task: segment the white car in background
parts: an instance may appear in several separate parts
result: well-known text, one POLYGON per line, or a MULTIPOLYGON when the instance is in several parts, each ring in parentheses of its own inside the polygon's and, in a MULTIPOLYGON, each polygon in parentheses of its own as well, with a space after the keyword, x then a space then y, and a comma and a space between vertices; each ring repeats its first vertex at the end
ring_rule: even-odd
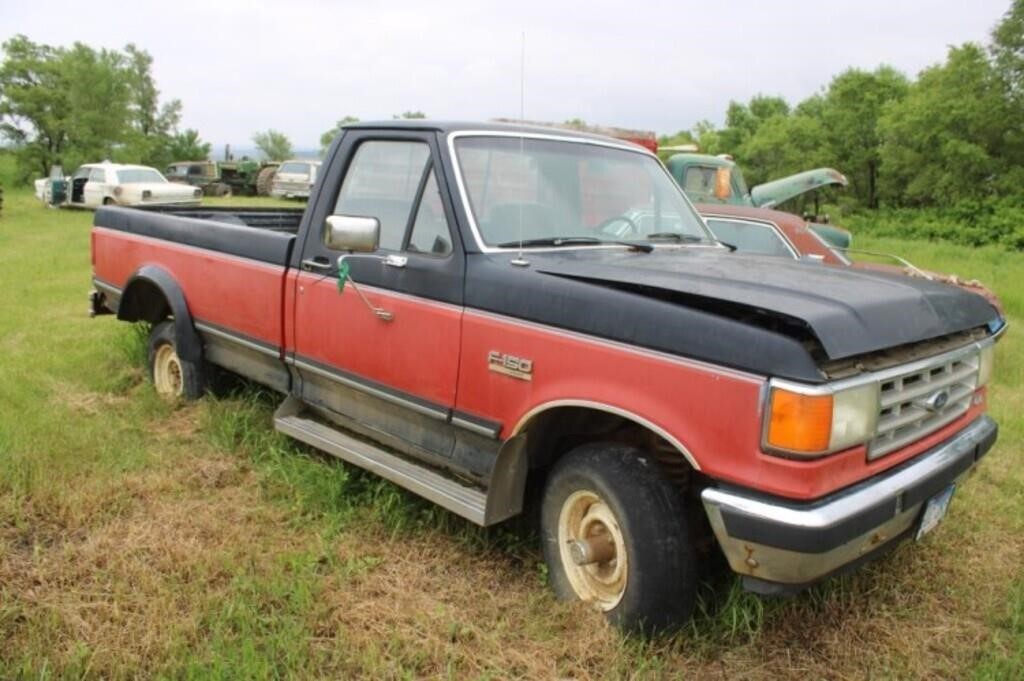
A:
POLYGON ((315 183, 321 165, 321 161, 303 160, 288 160, 279 166, 274 177, 270 194, 276 198, 309 198, 311 190, 315 183))
POLYGON ((104 162, 80 166, 70 178, 66 178, 61 168, 54 168, 49 178, 35 180, 36 196, 46 204, 57 206, 76 206, 94 208, 105 205, 137 206, 156 205, 198 206, 201 201, 202 189, 169 182, 160 172, 151 167, 104 162))

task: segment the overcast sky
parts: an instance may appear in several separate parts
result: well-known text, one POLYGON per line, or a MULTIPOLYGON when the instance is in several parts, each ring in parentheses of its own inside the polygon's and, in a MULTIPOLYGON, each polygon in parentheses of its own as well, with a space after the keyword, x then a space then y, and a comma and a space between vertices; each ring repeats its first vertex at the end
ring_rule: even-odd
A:
POLYGON ((180 98, 184 104, 183 127, 195 127, 208 142, 249 146, 252 132, 273 127, 286 133, 298 148, 317 147, 320 133, 346 114, 374 120, 417 108, 436 118, 476 120, 519 116, 521 35, 525 32, 525 116, 536 121, 560 121, 577 116, 591 123, 672 132, 705 118, 720 124, 729 99, 746 100, 756 93, 779 94, 794 102, 812 94, 848 65, 870 69, 885 62, 911 74, 943 59, 948 46, 968 41, 988 42, 988 33, 1009 6, 1009 0, 896 0, 840 3, 832 1, 748 0, 659 3, 647 0, 578 3, 531 0, 456 2, 318 2, 311 0, 177 0, 161 2, 89 0, 85 2, 0 0, 0 39, 22 32, 37 42, 116 47, 133 42, 153 54, 155 79, 165 98, 180 98))

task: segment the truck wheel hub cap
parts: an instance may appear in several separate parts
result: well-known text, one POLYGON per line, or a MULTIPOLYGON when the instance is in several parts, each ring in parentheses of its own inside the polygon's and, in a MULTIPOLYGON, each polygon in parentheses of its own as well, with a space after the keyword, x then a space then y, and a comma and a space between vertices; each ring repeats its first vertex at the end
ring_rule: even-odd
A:
POLYGON ((181 397, 183 390, 183 373, 180 361, 174 349, 168 344, 164 344, 157 349, 154 360, 154 384, 158 394, 169 397, 181 397))
POLYGON ((620 602, 625 591, 628 575, 628 562, 625 544, 619 524, 612 510, 597 493, 587 490, 573 492, 564 502, 559 517, 558 534, 561 562, 573 590, 580 599, 591 603, 603 611, 611 610, 620 602), (573 549, 581 543, 590 544, 611 544, 614 548, 609 559, 582 565, 577 564, 573 549))

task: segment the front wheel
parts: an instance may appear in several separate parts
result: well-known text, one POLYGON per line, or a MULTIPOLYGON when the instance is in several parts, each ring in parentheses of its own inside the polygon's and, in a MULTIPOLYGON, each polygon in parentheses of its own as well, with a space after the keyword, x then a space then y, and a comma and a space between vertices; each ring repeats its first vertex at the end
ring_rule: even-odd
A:
POLYGON ((554 591, 565 600, 581 599, 603 612, 612 623, 628 631, 647 633, 676 629, 690 619, 694 606, 696 586, 696 561, 680 490, 662 476, 653 459, 634 447, 610 443, 585 444, 569 453, 555 465, 546 483, 541 512, 541 525, 544 553, 554 591))
POLYGON ((203 365, 181 359, 177 351, 173 320, 165 320, 152 328, 148 348, 148 360, 151 378, 156 391, 160 396, 170 400, 182 399, 187 400, 195 400, 202 396, 205 383, 203 365))

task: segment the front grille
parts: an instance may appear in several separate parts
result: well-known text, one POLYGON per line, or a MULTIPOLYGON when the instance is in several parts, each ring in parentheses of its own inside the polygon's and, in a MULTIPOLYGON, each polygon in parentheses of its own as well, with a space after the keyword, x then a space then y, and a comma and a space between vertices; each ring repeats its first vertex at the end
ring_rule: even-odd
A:
POLYGON ((875 437, 868 444, 868 459, 872 460, 912 443, 951 422, 966 412, 969 407, 977 384, 981 353, 976 349, 967 352, 938 358, 932 363, 924 362, 908 372, 885 378, 880 385, 879 418, 875 437))

